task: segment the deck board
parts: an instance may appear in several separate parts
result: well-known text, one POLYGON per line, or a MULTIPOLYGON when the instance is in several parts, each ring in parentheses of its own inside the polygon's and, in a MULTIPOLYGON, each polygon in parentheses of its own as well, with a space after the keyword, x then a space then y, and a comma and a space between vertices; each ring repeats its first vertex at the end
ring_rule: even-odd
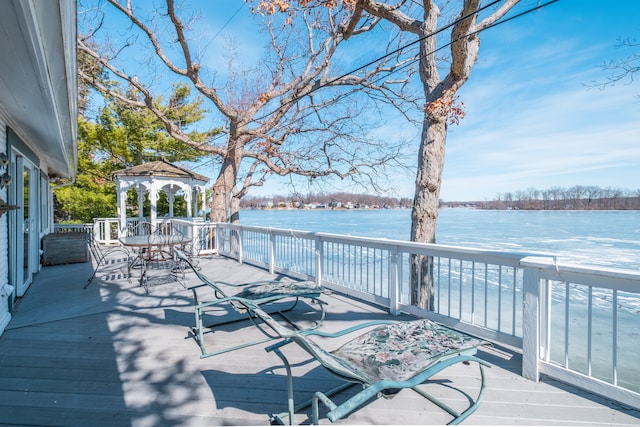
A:
MULTIPOLYGON (((44 267, 18 306, 13 319, 0 339, 0 424, 39 425, 129 425, 133 426, 184 425, 267 425, 270 415, 286 409, 286 373, 279 358, 257 346, 203 359, 190 331, 193 320, 192 293, 176 282, 152 286, 148 296, 134 279, 130 282, 121 275, 99 275, 89 287, 82 289, 92 271, 87 263, 44 267), (116 280, 104 280, 109 277, 121 277, 116 280)), ((504 347, 481 349, 478 356, 494 365, 487 373, 487 388, 483 404, 466 422, 475 425, 640 425, 640 412, 620 407, 606 400, 548 379, 536 384, 519 376, 520 355, 504 347)), ((392 400, 379 399, 336 424, 348 425, 379 424, 445 424, 450 418, 414 392, 404 390, 392 400)), ((325 296, 327 316, 322 329, 335 330, 364 321, 391 317, 381 309, 335 292, 325 296)), ((330 388, 340 383, 295 345, 282 348, 293 365, 297 400, 309 398, 314 391, 330 388)), ((461 390, 475 397, 479 380, 477 365, 455 365, 440 373, 427 387, 448 403, 456 407, 465 403, 461 390)), ((209 257, 200 261, 204 274, 234 282, 268 279, 274 277, 267 272, 220 257, 209 257)), ((212 346, 241 342, 262 336, 249 321, 221 327, 205 337, 212 346)), ((309 410, 296 415, 295 422, 309 424, 309 410)), ((219 319, 224 318, 228 311, 221 310, 219 319)), ((330 424, 324 417, 320 423, 330 424)))

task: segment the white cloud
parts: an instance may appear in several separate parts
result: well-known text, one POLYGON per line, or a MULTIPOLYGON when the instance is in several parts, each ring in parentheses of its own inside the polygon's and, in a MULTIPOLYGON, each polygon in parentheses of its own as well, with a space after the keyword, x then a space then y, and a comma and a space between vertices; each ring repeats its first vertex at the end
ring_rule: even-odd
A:
MULTIPOLYGON (((620 53, 613 50, 617 37, 628 35, 637 15, 637 2, 628 1, 618 4, 619 10, 609 12, 597 4, 569 2, 565 5, 555 4, 539 12, 483 33, 479 60, 467 82, 460 92, 460 100, 466 104, 467 115, 461 125, 450 127, 441 195, 444 200, 480 200, 493 198, 497 194, 531 188, 544 189, 555 186, 592 185, 634 189, 640 186, 640 105, 634 95, 640 93, 640 87, 619 85, 605 90, 589 89, 584 85, 606 76, 599 66, 620 53)), ((240 21, 220 35, 206 51, 208 61, 218 63, 224 59, 225 38, 233 39, 247 64, 258 64, 262 47, 254 34, 247 32, 240 21)), ((421 132, 404 122, 390 119, 388 123, 375 130, 375 136, 395 141, 409 139, 408 147, 415 152, 421 132)), ((401 172, 391 183, 402 196, 413 196, 414 175, 401 172)), ((258 192, 262 194, 284 194, 288 190, 282 183, 275 180, 258 192)), ((226 7, 231 12, 210 23, 209 34, 216 33, 235 9, 236 5, 226 7)), ((344 62, 360 60, 355 47, 345 52, 344 62)))
MULTIPOLYGON (((500 192, 523 190, 529 188, 545 189, 551 186, 595 185, 634 189, 640 181, 640 140, 640 105, 633 102, 633 92, 627 87, 614 87, 601 91, 574 85, 575 89, 555 92, 530 98, 528 102, 513 103, 510 108, 504 110, 501 99, 491 106, 491 96, 482 98, 490 102, 468 105, 473 123, 465 123, 449 134, 442 197, 446 200, 490 199, 500 192)), ((487 94, 484 87, 480 92, 487 94)))

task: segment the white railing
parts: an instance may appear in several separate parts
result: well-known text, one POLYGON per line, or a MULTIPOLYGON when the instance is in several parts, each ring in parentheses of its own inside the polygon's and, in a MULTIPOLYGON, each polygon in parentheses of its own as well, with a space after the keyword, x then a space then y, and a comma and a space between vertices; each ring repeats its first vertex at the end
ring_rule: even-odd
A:
POLYGON ((80 232, 84 232, 93 233, 93 224, 54 224, 54 233, 63 233, 80 232))
MULTIPOLYGON (((190 220, 179 218, 173 218, 169 219, 159 219, 157 226, 162 227, 173 226, 184 235, 191 238, 191 245, 195 254, 207 254, 216 252, 215 238, 216 226, 217 225, 197 219, 195 220, 190 220)), ((135 229, 141 219, 137 218, 127 218, 127 224, 123 227, 120 226, 120 222, 118 218, 96 218, 93 224, 76 225, 58 224, 54 226, 56 232, 78 231, 80 227, 84 227, 84 231, 90 231, 93 235, 97 242, 103 245, 115 245, 119 244, 119 238, 122 233, 126 233, 126 230, 131 230, 135 229)))
POLYGON ((575 266, 556 263, 554 256, 509 253, 399 241, 226 224, 218 224, 218 250, 220 254, 279 273, 316 281, 331 289, 387 307, 392 314, 402 312, 431 318, 503 344, 523 349, 523 376, 537 381, 540 374, 545 374, 640 409, 640 371, 636 359, 640 351, 640 272, 596 267, 575 266), (434 285, 429 308, 420 308, 411 303, 411 277, 431 277, 434 285), (415 259, 427 261, 414 263, 415 259))
POLYGON ((392 313, 406 312, 422 316, 425 310, 412 305, 411 292, 412 275, 432 277, 434 284, 431 313, 437 314, 447 323, 458 323, 477 328, 474 332, 513 346, 522 347, 522 271, 518 262, 527 255, 504 253, 391 240, 363 238, 323 233, 313 233, 226 224, 218 224, 218 250, 221 254, 277 272, 304 279, 312 279, 330 288, 389 308, 392 313), (416 257, 430 262, 419 262, 417 268, 410 266, 416 257))
POLYGON ((521 263, 525 271, 524 324, 531 328, 523 343, 523 367, 524 376, 535 379, 541 373, 604 395, 640 409, 640 366, 637 361, 640 349, 640 272, 600 267, 596 268, 555 263, 551 259, 525 258, 521 263))
MULTIPOLYGON (((523 376, 537 381, 542 373, 640 409, 640 369, 636 361, 640 346, 640 272, 596 267, 577 266, 556 263, 553 256, 501 252, 400 241, 227 224, 171 219, 171 223, 185 235, 190 236, 196 253, 216 253, 279 273, 320 283, 330 289, 386 307, 393 315, 402 312, 429 318, 502 344, 522 349, 523 376), (433 292, 424 307, 419 307, 411 301, 421 299, 422 295, 412 295, 412 283, 416 278, 432 280, 433 292)), ((117 238, 117 219, 99 219, 93 226, 95 235, 106 242, 117 238)))
POLYGON ((119 218, 95 218, 93 226, 93 236, 96 241, 103 245, 117 245, 120 231, 119 218))
POLYGON ((171 223, 175 228, 179 230, 181 234, 190 238, 191 240, 191 249, 195 255, 201 255, 215 253, 216 249, 215 244, 216 224, 214 224, 200 220, 189 220, 172 218, 174 219, 163 220, 163 223, 171 223))

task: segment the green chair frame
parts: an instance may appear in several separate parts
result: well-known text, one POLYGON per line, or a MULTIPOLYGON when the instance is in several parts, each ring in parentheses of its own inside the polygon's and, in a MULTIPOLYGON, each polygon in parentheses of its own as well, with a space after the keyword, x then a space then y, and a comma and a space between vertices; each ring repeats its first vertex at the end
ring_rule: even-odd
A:
POLYGON ((329 409, 327 417, 332 423, 352 413, 376 397, 392 397, 403 389, 411 389, 451 415, 453 419, 447 424, 459 424, 478 409, 486 387, 484 368, 492 366, 475 356, 479 347, 490 343, 426 319, 421 319, 401 322, 381 321, 368 322, 333 333, 316 330, 296 331, 274 320, 269 314, 254 306, 251 310, 263 321, 276 331, 284 339, 266 348, 267 352, 275 352, 283 362, 287 373, 288 397, 288 411, 271 417, 271 424, 284 424, 284 418, 288 417, 291 425, 295 413, 307 407, 312 406, 312 421, 316 426, 319 422, 319 403, 323 404, 329 409), (460 412, 428 393, 419 386, 441 371, 455 364, 475 362, 479 365, 481 381, 477 397, 467 408, 460 412), (297 407, 294 402, 292 370, 289 361, 280 349, 290 343, 296 343, 332 374, 345 381, 342 385, 326 393, 319 391, 313 394, 312 399, 297 407), (316 336, 327 338, 337 338, 366 328, 371 329, 333 351, 327 351, 309 337, 316 336), (354 396, 339 404, 331 400, 332 396, 358 383, 363 389, 354 396))
POLYGON ((188 255, 181 250, 175 249, 176 261, 185 265, 195 273, 197 277, 202 283, 188 288, 193 292, 195 312, 195 326, 191 328, 193 335, 201 350, 201 359, 256 345, 280 338, 270 325, 263 324, 253 313, 253 308, 291 300, 289 305, 282 309, 277 309, 271 314, 276 314, 286 321, 293 330, 300 330, 294 321, 289 318, 285 313, 293 310, 301 299, 307 300, 319 307, 319 319, 315 320, 308 329, 315 329, 321 325, 325 317, 324 303, 320 298, 324 288, 312 281, 297 281, 281 280, 259 281, 239 284, 213 280, 202 273, 202 269, 194 266, 188 255), (212 350, 207 349, 204 338, 205 329, 213 330, 220 326, 247 320, 242 318, 218 322, 214 324, 204 324, 203 317, 207 312, 223 304, 230 304, 236 312, 248 315, 249 320, 266 336, 260 339, 234 346, 212 350), (199 293, 203 289, 213 290, 215 300, 209 301, 203 301, 199 293), (231 295, 226 293, 222 287, 239 291, 231 295))

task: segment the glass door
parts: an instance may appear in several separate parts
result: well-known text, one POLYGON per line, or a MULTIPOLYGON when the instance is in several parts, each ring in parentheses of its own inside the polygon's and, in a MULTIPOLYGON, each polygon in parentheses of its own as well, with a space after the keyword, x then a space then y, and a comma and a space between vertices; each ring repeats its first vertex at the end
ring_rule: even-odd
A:
POLYGON ((32 231, 32 225, 30 219, 30 180, 31 172, 29 167, 25 165, 22 172, 22 185, 23 189, 22 193, 23 197, 22 202, 23 207, 22 212, 23 247, 23 287, 25 291, 32 279, 30 269, 30 231, 32 231))
POLYGON ((17 153, 13 153, 12 162, 14 166, 12 196, 13 203, 21 207, 14 212, 10 218, 11 253, 15 254, 11 259, 11 283, 16 284, 16 296, 22 296, 32 281, 34 272, 38 271, 38 259, 39 255, 38 238, 38 225, 36 197, 38 190, 37 168, 30 161, 17 153))

